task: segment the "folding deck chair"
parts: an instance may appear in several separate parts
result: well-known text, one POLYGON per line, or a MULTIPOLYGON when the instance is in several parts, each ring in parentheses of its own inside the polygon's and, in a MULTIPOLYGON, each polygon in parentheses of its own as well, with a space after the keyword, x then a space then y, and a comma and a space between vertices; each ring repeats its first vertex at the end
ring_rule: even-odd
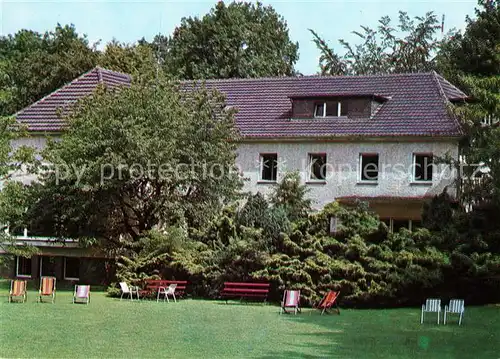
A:
POLYGON ((328 291, 319 303, 315 308, 319 310, 321 310, 321 315, 323 315, 323 313, 328 313, 328 309, 332 309, 331 308, 335 303, 337 314, 340 314, 340 310, 337 303, 337 300, 340 294, 340 290, 339 292, 332 291, 328 291))
POLYGON ((26 292, 27 285, 27 281, 23 280, 12 280, 11 283, 8 301, 12 302, 14 298, 20 299, 23 304, 27 299, 27 290, 26 292))
POLYGON ((39 293, 38 302, 42 302, 43 297, 51 297, 51 302, 53 303, 55 302, 56 282, 56 278, 54 277, 41 277, 39 293))
POLYGON ((74 290, 73 303, 80 301, 84 303, 89 304, 90 300, 90 285, 76 285, 74 290))
POLYGON ((162 294, 164 295, 164 302, 165 300, 166 299, 168 303, 169 302, 168 295, 171 295, 173 298, 175 303, 176 301, 175 292, 177 285, 178 284, 171 284, 167 287, 160 287, 158 290, 157 298, 157 302, 159 301, 161 293, 162 294))
POLYGON ((285 290, 283 298, 281 305, 280 314, 284 313, 288 313, 287 308, 293 309, 293 311, 296 316, 297 312, 299 312, 300 314, 301 310, 299 305, 300 299, 300 290, 285 290))
POLYGON ((126 282, 121 282, 119 283, 122 293, 120 299, 121 301, 123 297, 123 296, 127 294, 130 296, 130 300, 133 300, 133 295, 136 293, 138 301, 140 299, 139 296, 139 288, 136 286, 128 286, 126 282))
POLYGON ((458 324, 461 325, 462 320, 464 312, 464 300, 462 299, 451 299, 448 306, 445 306, 444 313, 444 324, 446 324, 447 314, 447 313, 454 314, 459 314, 459 319, 458 324))
POLYGON ((437 323, 438 325, 440 320, 441 306, 441 300, 439 299, 427 299, 425 304, 423 306, 422 304, 421 321, 421 325, 424 321, 424 313, 427 312, 432 312, 437 313, 437 323))

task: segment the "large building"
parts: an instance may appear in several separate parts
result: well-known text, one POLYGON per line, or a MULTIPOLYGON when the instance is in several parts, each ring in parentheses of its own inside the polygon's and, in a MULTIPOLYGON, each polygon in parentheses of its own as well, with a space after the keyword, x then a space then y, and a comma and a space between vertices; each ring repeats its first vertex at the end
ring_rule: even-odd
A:
MULTIPOLYGON (((267 194, 287 171, 299 171, 317 209, 332 201, 351 202, 358 200, 367 201, 372 209, 394 230, 404 226, 411 229, 419 224, 423 204, 431 197, 446 190, 452 195, 456 194, 453 187, 454 175, 449 167, 438 164, 440 158, 447 156, 457 159, 459 140, 462 135, 461 126, 450 110, 450 105, 463 101, 468 97, 435 72, 425 73, 364 76, 266 78, 254 79, 208 80, 206 87, 217 89, 226 95, 226 104, 237 109, 236 124, 241 135, 238 151, 237 163, 245 179, 246 190, 267 194)), ((27 126, 31 137, 18 140, 14 145, 25 144, 43 148, 47 136, 58 136, 65 128, 59 112, 69 111, 76 100, 91 93, 100 84, 113 87, 130 84, 130 76, 100 68, 96 68, 16 114, 17 121, 27 126)), ((42 273, 43 260, 33 259, 41 263, 31 265, 42 273)), ((59 258, 60 263, 66 263, 64 258, 59 258)))

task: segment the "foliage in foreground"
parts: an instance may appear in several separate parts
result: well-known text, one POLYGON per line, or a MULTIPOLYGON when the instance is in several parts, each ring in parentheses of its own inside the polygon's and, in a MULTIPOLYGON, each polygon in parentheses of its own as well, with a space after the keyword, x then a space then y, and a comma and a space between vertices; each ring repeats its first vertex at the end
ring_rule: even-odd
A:
MULTIPOLYGON (((243 207, 227 207, 223 214, 203 230, 192 230, 180 234, 178 228, 166 234, 151 233, 146 240, 151 249, 120 260, 118 279, 140 282, 153 275, 164 278, 188 279, 192 283, 194 295, 217 298, 224 281, 268 281, 272 284, 271 299, 277 301, 285 288, 301 289, 304 301, 313 304, 328 289, 341 290, 343 306, 381 307, 419 304, 426 296, 453 297, 465 297, 468 302, 488 302, 500 299, 497 291, 500 262, 500 230, 494 227, 486 231, 482 221, 489 221, 494 212, 466 214, 455 209, 446 194, 436 197, 427 209, 424 216, 426 227, 413 232, 403 229, 396 233, 389 233, 386 226, 362 204, 354 208, 345 208, 335 203, 329 204, 320 212, 301 216, 292 222, 281 216, 275 216, 282 208, 268 203, 261 195, 250 196, 243 207), (336 234, 329 234, 330 217, 337 217, 341 223, 336 234), (447 215, 447 225, 439 227, 432 226, 443 219, 447 215)), ((281 187, 291 186, 282 182, 281 187)))

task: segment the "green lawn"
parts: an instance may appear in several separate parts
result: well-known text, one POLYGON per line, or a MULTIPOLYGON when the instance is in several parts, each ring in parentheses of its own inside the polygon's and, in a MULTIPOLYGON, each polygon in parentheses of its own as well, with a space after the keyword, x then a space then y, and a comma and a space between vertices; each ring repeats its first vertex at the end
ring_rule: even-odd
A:
POLYGON ((371 358, 434 358, 438 359, 455 358, 465 359, 500 358, 500 306, 467 307, 463 327, 455 325, 419 324, 420 313, 418 308, 387 310, 342 310, 341 315, 322 316, 307 309, 300 315, 278 315, 278 306, 256 304, 244 305, 202 300, 182 300, 175 304, 151 301, 131 302, 108 298, 102 293, 93 293, 90 305, 75 305, 71 303, 72 292, 58 292, 55 304, 40 304, 35 302, 35 292, 30 292, 26 304, 11 304, 7 303, 6 290, 1 290, 0 295, 0 357, 94 358, 98 357, 159 358, 352 358, 356 359, 371 358))

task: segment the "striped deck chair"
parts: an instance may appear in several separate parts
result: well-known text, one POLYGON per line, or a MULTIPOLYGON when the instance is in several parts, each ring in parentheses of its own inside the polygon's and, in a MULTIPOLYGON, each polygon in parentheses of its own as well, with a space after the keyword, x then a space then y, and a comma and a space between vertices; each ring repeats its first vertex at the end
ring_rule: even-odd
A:
POLYGON ((340 294, 340 290, 339 292, 332 291, 328 291, 323 298, 316 307, 316 309, 321 310, 321 315, 323 315, 323 313, 328 313, 327 309, 331 309, 331 308, 335 303, 336 307, 337 314, 340 314, 340 310, 336 302, 340 294))
POLYGON ((51 297, 51 300, 53 304, 55 302, 56 282, 56 278, 54 277, 41 277, 38 302, 42 302, 43 297, 51 297))
POLYGON ((25 280, 12 280, 11 283, 8 301, 12 302, 14 298, 20 299, 24 303, 27 299, 27 290, 26 292, 27 285, 27 281, 25 280))
POLYGON ((441 305, 441 300, 439 299, 427 299, 425 304, 423 306, 422 304, 421 321, 421 325, 424 321, 424 313, 426 312, 430 312, 437 313, 437 323, 438 325, 440 321, 441 305))
POLYGON ((288 313, 287 308, 293 309, 295 316, 297 312, 301 313, 300 304, 300 290, 285 290, 283 298, 281 305, 280 314, 284 313, 288 313))
POLYGON ((447 314, 447 313, 454 314, 459 314, 459 319, 458 324, 461 325, 462 320, 464 312, 464 300, 462 299, 451 299, 448 306, 445 306, 444 313, 444 324, 446 324, 447 314))
POLYGON ((78 301, 82 301, 87 304, 89 304, 90 300, 90 285, 76 285, 74 290, 73 303, 75 303, 78 301))

